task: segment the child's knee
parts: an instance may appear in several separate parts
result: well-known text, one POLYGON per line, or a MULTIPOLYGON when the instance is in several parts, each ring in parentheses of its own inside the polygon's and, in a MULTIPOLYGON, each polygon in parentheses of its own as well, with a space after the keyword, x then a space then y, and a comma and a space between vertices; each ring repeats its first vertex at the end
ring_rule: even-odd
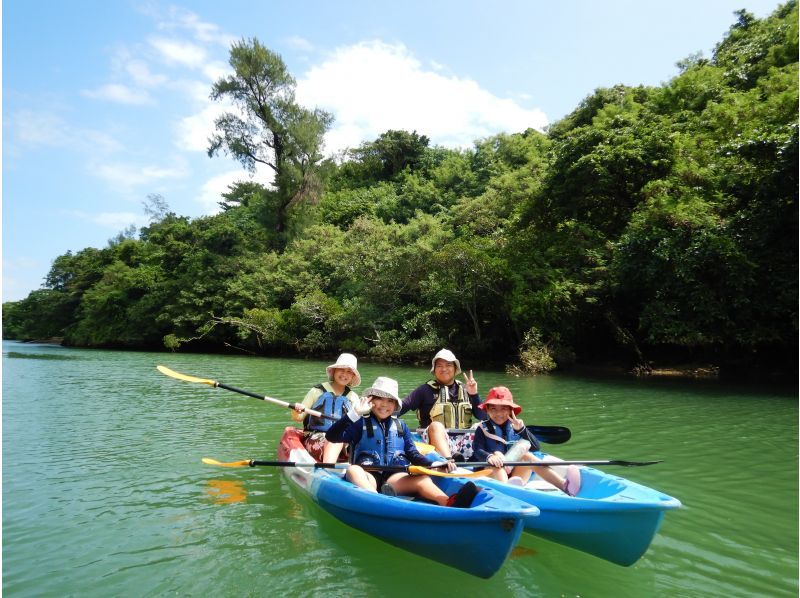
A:
POLYGON ((429 438, 432 433, 434 434, 437 433, 445 433, 446 429, 442 423, 437 421, 433 421, 428 427, 429 438))

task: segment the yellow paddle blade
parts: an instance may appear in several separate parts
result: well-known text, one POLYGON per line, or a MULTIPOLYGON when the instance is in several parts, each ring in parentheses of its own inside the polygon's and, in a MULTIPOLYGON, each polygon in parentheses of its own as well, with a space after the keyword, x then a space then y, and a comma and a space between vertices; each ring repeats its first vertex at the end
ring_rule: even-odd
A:
POLYGON ((162 365, 158 365, 157 370, 163 374, 173 378, 189 382, 206 384, 213 387, 217 387, 217 382, 213 380, 205 379, 200 378, 176 372, 162 365))
POLYGON ((431 452, 435 451, 435 447, 433 445, 424 443, 423 442, 415 441, 414 443, 418 451, 423 455, 425 455, 431 452))
POLYGON ((226 467, 244 467, 250 465, 250 460, 245 460, 230 462, 221 462, 217 460, 205 457, 201 459, 204 464, 226 467))
POLYGON ((469 477, 467 478, 484 477, 490 475, 492 470, 488 469, 484 469, 476 471, 469 471, 463 470, 450 473, 443 471, 428 468, 421 466, 410 465, 407 471, 411 474, 422 475, 420 474, 442 477, 469 477))

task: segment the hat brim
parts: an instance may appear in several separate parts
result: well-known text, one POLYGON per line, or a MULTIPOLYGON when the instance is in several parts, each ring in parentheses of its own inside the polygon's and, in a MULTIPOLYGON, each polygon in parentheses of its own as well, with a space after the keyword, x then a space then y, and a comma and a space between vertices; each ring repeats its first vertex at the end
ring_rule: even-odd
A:
POLYGON ((398 409, 401 405, 401 402, 399 398, 385 391, 372 387, 365 390, 361 395, 366 397, 375 396, 381 398, 394 400, 398 405, 398 409))
POLYGON ((350 371, 354 375, 354 379, 351 385, 355 387, 360 385, 361 381, 361 377, 358 371, 354 369, 349 365, 339 364, 332 364, 326 368, 326 371, 329 381, 333 381, 333 371, 337 369, 342 369, 350 371))
POLYGON ((515 415, 517 415, 522 412, 522 407, 515 403, 501 402, 493 399, 489 399, 478 405, 479 409, 486 410, 486 406, 491 404, 510 407, 515 415))

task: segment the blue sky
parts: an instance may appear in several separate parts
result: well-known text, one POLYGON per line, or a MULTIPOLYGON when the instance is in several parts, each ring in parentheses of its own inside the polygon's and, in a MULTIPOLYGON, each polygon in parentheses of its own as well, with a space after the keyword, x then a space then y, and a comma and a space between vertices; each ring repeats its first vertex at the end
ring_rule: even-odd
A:
MULTIPOLYGON (((211 84, 226 73, 229 46, 235 40, 254 37, 281 55, 296 79, 299 103, 328 110, 337 119, 326 138, 326 153, 332 154, 375 138, 388 129, 416 130, 438 145, 468 148, 474 140, 498 133, 542 128, 568 114, 596 88, 622 84, 660 85, 678 74, 675 62, 700 51, 707 57, 735 20, 734 11, 743 7, 761 18, 770 14, 780 2, 761 0, 523 0, 406 0, 402 2, 295 0, 201 0, 176 3, 130 0, 5 0, 2 4, 2 133, 3 301, 18 300, 40 286, 55 256, 91 246, 102 247, 127 226, 147 224, 142 205, 148 194, 161 194, 175 213, 195 217, 214 212, 221 194, 231 182, 249 177, 225 155, 209 159, 205 151, 215 118, 226 107, 208 100, 211 84)), ((256 181, 269 182, 269 173, 257 172, 256 181)))

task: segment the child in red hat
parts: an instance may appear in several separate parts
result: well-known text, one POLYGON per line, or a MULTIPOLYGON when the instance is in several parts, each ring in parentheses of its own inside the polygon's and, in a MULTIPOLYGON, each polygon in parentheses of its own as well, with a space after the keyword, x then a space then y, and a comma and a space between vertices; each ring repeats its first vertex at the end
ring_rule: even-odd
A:
POLYGON ((534 472, 543 479, 571 496, 575 496, 580 488, 580 470, 573 464, 567 468, 566 478, 563 478, 549 467, 534 465, 539 459, 527 450, 530 446, 534 450, 539 450, 539 444, 536 438, 525 426, 524 422, 516 417, 523 409, 514 402, 512 394, 508 388, 500 386, 490 390, 485 401, 478 406, 487 412, 489 419, 480 423, 475 432, 471 461, 487 461, 492 467, 491 477, 500 481, 524 486, 534 472), (521 455, 510 460, 531 463, 531 465, 508 467, 503 465, 508 460, 506 454, 514 443, 523 443, 525 450, 521 455))

